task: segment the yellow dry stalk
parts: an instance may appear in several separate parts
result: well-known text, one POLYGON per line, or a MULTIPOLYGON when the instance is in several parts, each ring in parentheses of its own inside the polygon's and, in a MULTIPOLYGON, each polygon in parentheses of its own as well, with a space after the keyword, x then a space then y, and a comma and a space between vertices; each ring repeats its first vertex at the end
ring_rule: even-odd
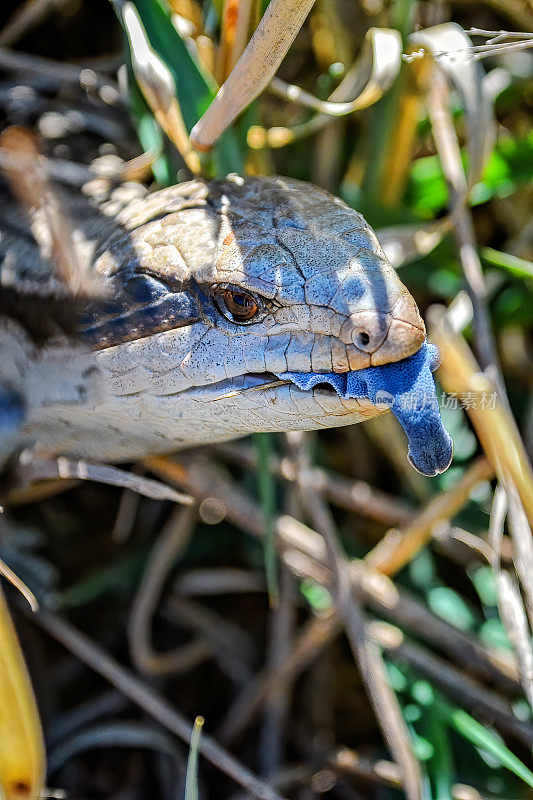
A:
POLYGON ((214 74, 215 72, 215 60, 216 56, 215 45, 211 38, 203 34, 195 38, 196 50, 199 63, 202 69, 215 80, 214 74))
POLYGON ((339 0, 318 0, 311 14, 310 23, 313 50, 318 63, 323 71, 327 71, 333 63, 340 62, 347 68, 353 59, 355 39, 351 30, 343 21, 339 0))
POLYGON ((225 0, 224 4, 221 31, 221 38, 217 56, 216 69, 216 79, 219 84, 223 83, 236 65, 248 42, 252 11, 252 0, 225 0))
POLYGON ((495 471, 485 458, 481 458, 475 461, 451 489, 437 495, 402 530, 390 529, 381 540, 365 557, 365 563, 374 570, 392 577, 406 566, 431 539, 442 523, 447 522, 468 502, 471 492, 482 482, 492 479, 495 471))
POLYGON ((388 146, 384 157, 380 183, 380 189, 381 201, 387 205, 395 205, 399 203, 404 193, 411 165, 417 134, 417 127, 423 112, 426 92, 433 67, 432 59, 426 56, 410 63, 406 69, 403 78, 398 112, 388 139, 388 146))
POLYGON ((533 524, 533 471, 518 429, 509 409, 501 400, 493 383, 481 370, 465 340, 451 329, 440 309, 434 309, 430 338, 440 349, 442 360, 438 375, 444 389, 449 393, 469 400, 466 409, 484 451, 501 483, 512 482, 518 491, 530 524, 533 524))
POLYGON ((44 786, 45 766, 45 753, 41 725, 32 688, 22 652, 8 609, 4 596, 0 590, 0 795, 7 800, 37 800, 42 794, 44 786))
POLYGON ((194 0, 169 0, 169 3, 172 13, 177 15, 189 21, 193 27, 192 37, 195 37, 204 33, 202 7, 194 0))

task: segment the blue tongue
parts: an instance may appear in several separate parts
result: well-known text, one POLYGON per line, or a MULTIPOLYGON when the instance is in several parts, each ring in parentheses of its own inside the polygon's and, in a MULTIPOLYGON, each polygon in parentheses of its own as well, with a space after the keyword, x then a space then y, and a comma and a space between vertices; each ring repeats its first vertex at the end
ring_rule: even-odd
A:
POLYGON ((366 398, 376 404, 387 404, 400 423, 408 438, 408 460, 423 475, 434 476, 445 471, 451 463, 453 448, 451 437, 443 427, 432 373, 439 365, 439 353, 435 346, 425 342, 418 352, 407 358, 394 363, 372 367, 346 373, 307 373, 295 372, 277 373, 277 377, 289 380, 304 390, 309 390, 319 384, 329 383, 341 398, 366 398))

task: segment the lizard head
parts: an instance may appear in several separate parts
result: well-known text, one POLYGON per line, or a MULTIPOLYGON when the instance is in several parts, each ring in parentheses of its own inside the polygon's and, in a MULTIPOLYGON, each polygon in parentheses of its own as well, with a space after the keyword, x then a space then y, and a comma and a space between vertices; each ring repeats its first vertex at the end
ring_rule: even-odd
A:
POLYGON ((114 236, 104 247, 96 265, 123 294, 116 307, 87 326, 108 384, 101 413, 117 421, 132 453, 148 448, 138 442, 149 437, 151 450, 170 450, 189 444, 227 439, 259 430, 307 429, 349 424, 380 412, 367 400, 341 400, 330 388, 318 386, 308 393, 283 382, 284 372, 342 373, 395 362, 418 352, 425 339, 425 328, 413 299, 385 257, 376 236, 361 215, 322 189, 282 178, 241 179, 235 176, 221 182, 194 182, 158 192, 129 208, 119 221, 127 234, 114 236))

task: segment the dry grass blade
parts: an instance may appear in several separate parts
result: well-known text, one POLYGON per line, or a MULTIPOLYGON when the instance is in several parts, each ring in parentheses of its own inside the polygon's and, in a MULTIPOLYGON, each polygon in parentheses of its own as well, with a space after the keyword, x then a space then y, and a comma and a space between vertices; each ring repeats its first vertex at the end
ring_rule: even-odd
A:
POLYGON ((401 781, 400 772, 397 765, 389 761, 381 760, 374 762, 364 758, 360 757, 358 753, 346 747, 342 747, 335 751, 329 762, 334 769, 351 776, 398 789, 401 789, 401 781))
POLYGON ((524 524, 529 531, 528 520, 524 518, 523 510, 514 488, 508 492, 499 483, 494 494, 489 529, 489 540, 493 554, 491 562, 495 574, 498 597, 498 602, 501 618, 512 646, 517 656, 523 688, 530 705, 533 709, 533 650, 531 644, 531 634, 519 587, 513 576, 501 568, 500 557, 506 513, 511 497, 514 505, 513 516, 513 524, 517 524, 517 513, 521 513, 522 518, 519 524, 524 524), (515 506, 519 503, 520 509, 515 506))
MULTIPOLYGON (((60 183, 80 188, 85 184, 97 177, 96 173, 87 166, 71 161, 46 157, 40 154, 39 159, 39 166, 47 177, 60 183)), ((20 161, 6 150, 0 149, 0 168, 7 171, 10 167, 17 166, 17 161, 20 167, 20 161)))
POLYGON ((401 62, 401 37, 398 31, 391 29, 371 28, 365 36, 360 56, 334 91, 327 100, 321 100, 297 86, 286 83, 278 78, 273 78, 269 85, 271 91, 281 97, 326 115, 341 116, 366 108, 379 100, 383 94, 392 84, 398 75, 401 62))
POLYGON ((448 393, 470 398, 472 402, 468 403, 467 411, 487 457, 500 481, 505 485, 510 479, 516 487, 530 524, 533 522, 533 471, 515 422, 507 406, 501 400, 494 384, 480 369, 471 351, 462 337, 454 333, 446 319, 446 311, 440 307, 434 307, 429 314, 431 339, 441 350, 442 362, 438 375, 444 388, 448 393))
POLYGON ((396 87, 397 100, 395 104, 393 96, 390 103, 396 105, 394 112, 390 130, 385 143, 385 151, 381 158, 382 164, 379 171, 379 191, 382 202, 386 205, 398 205, 402 202, 409 176, 413 156, 416 150, 418 126, 424 109, 424 100, 432 70, 432 64, 430 58, 423 58, 403 69, 396 87))
MULTIPOLYGON (((489 37, 483 45, 474 45, 470 44, 452 51, 435 52, 435 58, 439 60, 457 56, 459 53, 464 61, 478 61, 486 57, 503 54, 508 54, 533 47, 533 34, 525 31, 491 31, 475 28, 471 28, 467 33, 471 36, 478 36, 489 37)), ((406 56, 406 60, 411 61, 421 56, 421 50, 406 56)))
POLYGON ((436 528, 444 522, 449 521, 468 501, 472 490, 480 483, 491 479, 494 474, 493 466, 484 458, 480 458, 472 464, 453 488, 438 495, 403 529, 389 531, 366 557, 365 561, 371 568, 388 575, 396 574, 407 564, 432 537, 436 528))
POLYGON ((232 742, 244 732, 254 720, 259 710, 276 692, 281 684, 288 689, 300 673, 319 656, 325 646, 329 645, 341 630, 341 624, 337 614, 332 614, 327 617, 320 617, 312 620, 303 626, 295 640, 291 650, 284 662, 269 666, 258 672, 233 703, 228 712, 219 732, 220 740, 227 744, 232 742))
POLYGON ((396 30, 372 28, 367 32, 360 57, 350 69, 343 80, 325 102, 294 85, 286 83, 280 79, 274 77, 269 85, 270 91, 287 100, 319 111, 313 118, 292 127, 276 126, 266 129, 259 125, 250 126, 246 141, 251 149, 261 149, 267 147, 274 149, 282 148, 300 139, 319 132, 332 121, 331 116, 341 116, 366 108, 379 100, 397 77, 400 65, 401 53, 401 40, 396 30))
POLYGON ((480 685, 464 672, 434 654, 426 648, 407 640, 398 628, 382 622, 374 622, 369 625, 370 633, 381 646, 385 648, 390 658, 409 665, 436 687, 447 693, 462 707, 469 710, 473 715, 492 722, 504 733, 513 737, 529 748, 533 739, 533 726, 530 721, 525 722, 517 718, 510 703, 491 690, 480 685))
POLYGON ((30 680, 18 640, 3 593, 0 589, 0 713, 2 736, 2 746, 0 752, 0 795, 7 800, 38 800, 44 790, 45 768, 45 752, 40 720, 30 680))
MULTIPOLYGON (((435 58, 439 55, 436 65, 436 71, 458 91, 465 111, 468 133, 467 145, 469 157, 467 179, 467 184, 469 189, 479 180, 486 162, 492 150, 495 139, 495 119, 491 100, 487 95, 483 80, 483 73, 479 65, 470 61, 466 53, 471 47, 471 41, 463 29, 455 23, 446 23, 410 35, 410 45, 419 46, 435 58)), ((434 85, 433 77, 430 81, 430 86, 434 85)))
POLYGON ((98 90, 101 99, 108 103, 117 103, 120 99, 119 91, 115 83, 107 76, 91 69, 73 65, 40 56, 19 52, 6 47, 0 47, 0 69, 2 70, 26 73, 33 75, 43 75, 50 79, 54 79, 58 84, 67 83, 79 86, 86 90, 98 90))
POLYGON ((298 483, 304 508, 324 540, 327 554, 327 562, 332 574, 332 587, 334 599, 341 617, 351 649, 375 712, 383 737, 400 769, 405 793, 408 800, 415 800, 422 797, 420 766, 413 752, 410 737, 396 697, 389 683, 381 655, 373 642, 368 638, 364 614, 356 596, 352 591, 348 562, 341 552, 332 515, 321 496, 312 485, 306 482, 305 472, 311 462, 303 441, 306 434, 289 434, 290 439, 300 442, 300 450, 298 483))
MULTIPOLYGON (((366 481, 357 481, 348 479, 338 473, 318 467, 313 467, 306 476, 318 492, 323 492, 329 501, 338 507, 350 510, 387 525, 395 525, 407 523, 414 513, 408 504, 385 492, 380 491, 366 481)), ((225 460, 251 470, 257 469, 257 455, 253 448, 239 443, 226 443, 214 447, 216 452, 221 454, 225 460)), ((270 463, 270 467, 274 473, 285 481, 293 485, 297 478, 297 472, 292 459, 279 457, 273 453, 270 463)))
POLYGON ((170 70, 164 62, 155 52, 151 46, 136 9, 132 3, 116 0, 115 4, 121 16, 130 46, 132 68, 139 86, 158 123, 175 145, 189 168, 195 175, 201 171, 200 159, 191 146, 177 97, 175 84, 170 70))
MULTIPOLYGON (((115 660, 103 649, 65 620, 53 614, 40 612, 32 617, 35 622, 86 664, 112 684, 135 704, 184 742, 189 743, 193 725, 175 709, 154 689, 146 682, 129 671, 115 660)), ((208 735, 204 735, 199 746, 200 753, 219 769, 259 800, 284 800, 281 796, 267 783, 252 773, 208 735)))
POLYGON ((522 685, 530 706, 533 710, 533 651, 531 645, 531 635, 519 587, 515 577, 505 570, 498 570, 496 576, 499 610, 509 639, 516 654, 520 670, 522 685))
POLYGON ((397 269, 407 263, 430 253, 439 243, 452 226, 449 217, 441 220, 424 223, 414 223, 383 228, 376 231, 380 243, 391 264, 397 269))
POLYGON ((11 46, 28 33, 43 21, 47 15, 65 5, 68 0, 26 0, 14 13, 8 20, 0 33, 0 46, 11 46))
POLYGON ((39 244, 44 253, 50 253, 51 260, 56 269, 58 276, 73 296, 83 295, 87 296, 100 290, 100 284, 90 277, 88 270, 81 267, 74 246, 71 233, 66 222, 58 201, 48 182, 46 173, 43 168, 35 137, 32 132, 20 127, 12 127, 5 130, 0 138, 0 148, 8 157, 5 173, 17 198, 33 222, 32 229, 39 244))
POLYGON ((114 467, 60 458, 55 460, 39 459, 29 452, 21 455, 19 473, 22 485, 14 490, 15 495, 19 490, 24 489, 30 484, 57 479, 68 481, 73 480, 87 480, 125 488, 147 497, 158 500, 168 500, 183 505, 191 505, 195 502, 192 497, 181 493, 160 482, 114 467))
POLYGON ((31 610, 35 612, 39 610, 39 604, 33 592, 29 588, 4 561, 0 560, 0 575, 6 579, 15 589, 17 589, 27 602, 31 610))
MULTIPOLYGON (((281 683, 274 694, 265 703, 261 728, 259 749, 261 764, 261 774, 269 776, 275 775, 282 767, 284 754, 284 743, 291 710, 292 686, 281 683)), ((296 619, 294 580, 288 569, 282 567, 280 573, 278 600, 277 604, 271 611, 269 622, 268 646, 266 662, 269 667, 275 669, 277 665, 284 664, 291 653, 296 619)))
POLYGON ((190 137, 193 145, 200 150, 209 150, 219 137, 240 113, 264 90, 276 71, 301 27, 315 0, 271 0, 269 5, 250 41, 236 65, 207 110, 193 129, 190 137))
POLYGON ((454 233, 458 248, 458 254, 467 284, 467 288, 474 310, 473 321, 477 347, 481 363, 484 368, 490 368, 494 376, 499 374, 498 360, 486 300, 486 288, 480 261, 477 251, 471 213, 465 206, 468 188, 462 165, 460 151, 452 121, 450 105, 450 95, 445 78, 436 71, 428 97, 428 109, 431 121, 433 134, 449 188, 451 213, 454 233))
MULTIPOLYGON (((502 665, 501 660, 493 657, 480 642, 473 640, 429 611, 424 605, 393 584, 387 577, 372 570, 362 563, 355 560, 350 563, 351 579, 354 587, 361 591, 364 600, 377 613, 406 627, 428 642, 443 649, 454 659, 515 694, 519 689, 517 675, 513 665, 502 665)), ((216 498, 226 509, 227 520, 255 537, 264 536, 264 524, 256 503, 232 480, 203 459, 194 460, 189 457, 186 466, 164 457, 153 457, 145 461, 147 467, 161 478, 185 489, 199 498, 216 498)), ((283 560, 298 577, 308 576, 329 588, 331 580, 330 571, 325 567, 326 555, 323 538, 315 531, 290 516, 279 516, 276 521, 276 532, 283 560)))
POLYGON ((153 649, 151 631, 152 618, 166 580, 179 555, 183 553, 194 531, 196 522, 196 513, 190 509, 178 509, 171 516, 164 527, 152 549, 136 595, 133 602, 128 627, 129 647, 132 661, 138 670, 145 674, 163 674, 167 672, 174 672, 183 665, 183 651, 181 647, 170 653, 158 653, 153 649))
POLYGON ((533 628, 533 547, 532 532, 522 504, 514 486, 507 484, 506 489, 509 505, 508 522, 516 553, 515 560, 515 567, 521 582, 527 602, 527 608, 530 624, 533 628))

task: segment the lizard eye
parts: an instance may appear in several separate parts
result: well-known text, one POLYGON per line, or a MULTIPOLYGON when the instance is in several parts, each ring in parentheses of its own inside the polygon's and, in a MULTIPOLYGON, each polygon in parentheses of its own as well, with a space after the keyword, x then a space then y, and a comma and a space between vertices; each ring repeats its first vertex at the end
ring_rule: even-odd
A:
POLYGON ((220 287, 216 292, 216 298, 219 309, 223 315, 231 321, 237 323, 241 323, 250 322, 257 314, 260 308, 258 300, 251 294, 237 287, 220 287))

